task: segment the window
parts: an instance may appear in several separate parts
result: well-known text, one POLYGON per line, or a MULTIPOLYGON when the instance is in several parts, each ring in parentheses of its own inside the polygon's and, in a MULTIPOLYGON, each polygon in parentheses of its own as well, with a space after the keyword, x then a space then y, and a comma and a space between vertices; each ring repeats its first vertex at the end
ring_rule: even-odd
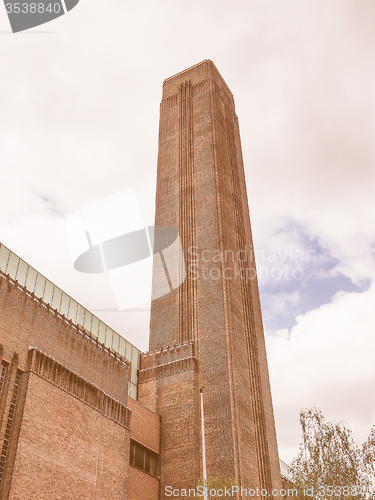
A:
POLYGON ((153 476, 156 476, 156 468, 157 454, 136 442, 131 439, 130 450, 130 464, 153 476))

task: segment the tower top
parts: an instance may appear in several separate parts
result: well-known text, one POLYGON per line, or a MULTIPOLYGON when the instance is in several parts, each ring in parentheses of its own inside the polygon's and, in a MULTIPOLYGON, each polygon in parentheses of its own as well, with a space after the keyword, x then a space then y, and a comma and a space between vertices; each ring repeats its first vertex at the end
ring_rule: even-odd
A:
POLYGON ((213 62, 213 61, 207 59, 190 67, 164 80, 163 85, 163 98, 175 91, 176 87, 184 81, 190 80, 193 85, 207 79, 213 79, 217 81, 220 81, 231 98, 233 98, 233 95, 226 82, 213 62))

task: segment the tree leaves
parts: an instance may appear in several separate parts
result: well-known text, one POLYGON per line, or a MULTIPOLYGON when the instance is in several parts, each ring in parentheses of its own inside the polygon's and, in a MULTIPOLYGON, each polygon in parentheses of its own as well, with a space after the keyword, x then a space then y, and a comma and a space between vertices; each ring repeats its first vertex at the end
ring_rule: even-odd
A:
POLYGON ((375 498, 373 494, 375 467, 375 425, 372 429, 367 442, 360 448, 354 443, 351 432, 344 423, 325 422, 322 412, 318 409, 314 408, 309 410, 301 410, 300 415, 300 421, 302 432, 302 441, 298 455, 291 465, 293 478, 300 497, 319 499, 323 498, 358 499, 356 500, 375 498))

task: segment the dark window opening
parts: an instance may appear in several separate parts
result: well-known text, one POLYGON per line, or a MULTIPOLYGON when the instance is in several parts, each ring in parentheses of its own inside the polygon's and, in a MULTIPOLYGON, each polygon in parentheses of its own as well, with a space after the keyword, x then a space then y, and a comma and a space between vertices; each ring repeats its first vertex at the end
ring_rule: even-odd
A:
POLYGON ((156 470, 157 454, 153 452, 147 448, 132 440, 131 439, 130 448, 130 464, 153 476, 156 476, 156 470))

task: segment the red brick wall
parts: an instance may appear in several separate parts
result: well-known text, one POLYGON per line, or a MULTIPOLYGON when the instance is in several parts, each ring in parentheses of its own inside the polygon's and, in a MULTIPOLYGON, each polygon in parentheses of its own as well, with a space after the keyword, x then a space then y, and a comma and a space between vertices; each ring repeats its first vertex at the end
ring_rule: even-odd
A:
POLYGON ((129 483, 128 500, 158 500, 158 493, 159 483, 157 479, 151 476, 132 466, 129 466, 129 483))
POLYGON ((0 397, 0 450, 6 451, 5 461, 0 459, 0 498, 57 499, 127 498, 127 490, 130 444, 130 411, 127 407, 127 383, 128 365, 126 361, 115 356, 89 336, 30 296, 11 281, 0 275, 0 359, 7 360, 7 369, 0 397))
POLYGON ((198 388, 198 366, 192 342, 159 351, 152 355, 147 354, 141 355, 141 369, 139 377, 139 394, 142 401, 143 386, 148 387, 152 382, 156 382, 157 400, 157 410, 161 417, 161 428, 162 426, 160 453, 161 479, 161 498, 164 498, 163 494, 165 486, 191 487, 195 486, 196 481, 201 474, 200 449, 200 417, 198 388))
POLYGON ((151 411, 139 402, 129 397, 128 400, 128 406, 132 412, 131 423, 131 438, 146 447, 158 454, 160 450, 160 416, 157 414, 151 411))
MULTIPOLYGON (((132 412, 131 431, 131 439, 141 444, 159 455, 160 451, 160 416, 147 408, 139 402, 128 397, 128 405, 132 412)), ((130 465, 129 470, 129 500, 157 500, 159 492, 159 480, 142 471, 130 465)), ((160 457, 158 458, 157 475, 160 476, 160 457)))
POLYGON ((31 372, 29 381, 10 491, 10 498, 34 500, 51 499, 73 500, 98 498, 119 499, 126 498, 128 477, 126 473, 129 459, 130 434, 127 429, 105 417, 101 413, 31 372))

